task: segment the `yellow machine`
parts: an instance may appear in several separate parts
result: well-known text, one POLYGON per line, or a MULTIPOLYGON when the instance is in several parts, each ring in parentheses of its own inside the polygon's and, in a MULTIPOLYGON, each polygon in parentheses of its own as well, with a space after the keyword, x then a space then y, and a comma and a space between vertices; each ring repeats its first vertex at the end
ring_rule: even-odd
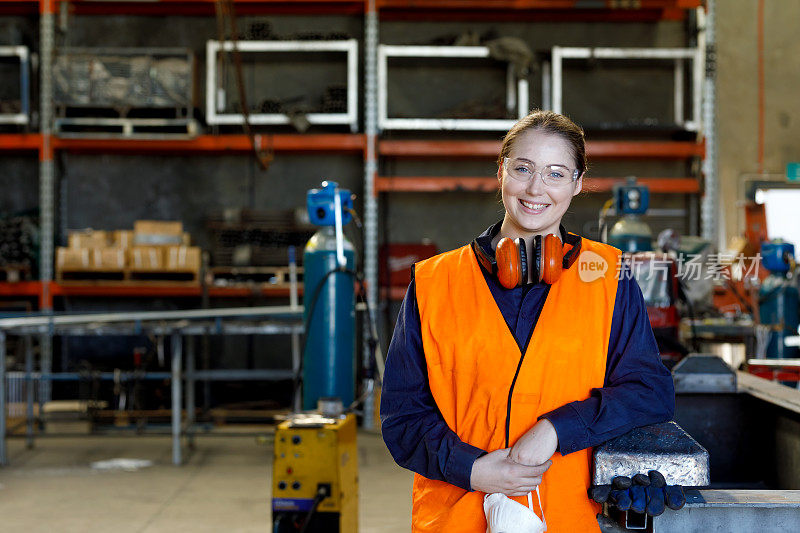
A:
POLYGON ((273 533, 356 533, 358 529, 358 474, 355 415, 350 414, 334 418, 327 418, 317 414, 302 414, 293 416, 278 426, 275 434, 272 489, 272 509, 273 533))

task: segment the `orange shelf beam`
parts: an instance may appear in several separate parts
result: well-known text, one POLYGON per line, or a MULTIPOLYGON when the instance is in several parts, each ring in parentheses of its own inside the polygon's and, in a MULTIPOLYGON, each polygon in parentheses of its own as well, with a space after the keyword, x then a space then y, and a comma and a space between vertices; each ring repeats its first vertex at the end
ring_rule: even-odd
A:
POLYGON ((27 15, 39 13, 39 0, 0 0, 0 14, 5 15, 27 15))
POLYGON ((705 147, 703 143, 673 141, 669 142, 641 141, 596 141, 587 143, 587 157, 592 158, 673 158, 680 159, 692 157, 705 157, 705 147))
MULTIPOLYGON (((389 177, 377 176, 375 180, 375 192, 450 192, 461 191, 476 192, 495 192, 499 186, 496 177, 389 177)), ((700 192, 700 185, 697 179, 689 177, 679 177, 677 178, 639 178, 638 182, 649 187, 651 193, 667 193, 684 194, 700 192)), ((591 177, 584 182, 584 191, 588 193, 610 192, 615 184, 625 182, 627 178, 591 177)))
POLYGON ((32 134, 34 133, 22 134, 8 133, 6 134, 0 134, 0 151, 37 151, 40 149, 42 142, 42 138, 40 134, 32 134))
MULTIPOLYGON (((67 2, 74 13, 84 15, 164 15, 168 14, 210 16, 215 14, 214 0, 150 0, 144 1, 126 0, 56 0, 57 3, 67 2)), ((253 14, 362 14, 365 8, 365 0, 234 0, 237 13, 242 15, 253 14)))
MULTIPOLYGON (((680 194, 685 194, 698 193, 701 191, 699 179, 689 177, 661 178, 652 177, 637 178, 637 184, 646 185, 651 193, 680 194)), ((610 192, 615 184, 621 184, 626 182, 626 178, 599 178, 590 177, 584 181, 584 191, 590 193, 610 192)))
MULTIPOLYGON (((192 139, 159 140, 141 139, 101 139, 53 138, 54 149, 76 152, 91 152, 158 153, 246 153, 252 150, 251 140, 245 135, 202 135, 192 139)), ((364 134, 281 134, 279 135, 258 135, 256 140, 261 149, 279 152, 337 152, 346 151, 362 153, 366 145, 364 134)))
POLYGON ((435 20, 533 20, 541 22, 557 21, 610 22, 652 22, 662 20, 684 20, 688 10, 702 6, 702 0, 640 0, 635 7, 621 8, 616 0, 606 0, 605 6, 594 4, 588 7, 575 0, 495 0, 491 1, 477 0, 377 0, 377 6, 383 18, 410 20, 418 19, 435 20))
POLYGON ((5 282, 0 282, 0 297, 16 297, 31 296, 38 297, 42 291, 42 284, 38 281, 22 281, 13 283, 5 282))
MULTIPOLYGON (((191 139, 158 140, 142 139, 97 139, 52 137, 53 149, 77 152, 86 152, 161 153, 195 153, 199 152, 218 153, 246 153, 252 150, 250 139, 245 135, 204 135, 191 139)), ((279 152, 347 152, 362 153, 366 146, 365 136, 361 134, 281 134, 277 135, 257 135, 257 141, 261 149, 279 152)), ((37 151, 42 147, 42 136, 38 134, 11 134, 0 134, 0 151, 37 151)))
MULTIPOLYGON (((108 285, 88 284, 58 284, 54 283, 51 290, 53 296, 83 296, 106 297, 198 297, 202 296, 203 290, 201 286, 130 284, 108 285)), ((209 297, 218 298, 241 298, 253 296, 288 297, 290 292, 289 288, 283 287, 261 286, 249 287, 208 287, 209 297)), ((302 296, 302 287, 298 287, 298 291, 302 296)))
MULTIPOLYGON (((511 10, 537 10, 570 9, 582 10, 587 8, 580 8, 578 0, 494 0, 490 3, 483 0, 376 0, 377 8, 418 9, 471 9, 492 10, 496 9, 511 10)), ((634 11, 644 9, 693 9, 702 6, 702 0, 639 0, 637 7, 627 8, 634 11)), ((625 10, 625 8, 614 7, 619 5, 618 0, 605 0, 607 10, 625 10)))
POLYGON ((454 192, 458 191, 481 192, 492 192, 498 190, 498 182, 496 178, 478 177, 379 177, 375 177, 374 188, 375 192, 454 192))
MULTIPOLYGON (((500 151, 502 142, 498 141, 485 141, 397 140, 383 140, 378 143, 379 155, 391 157, 448 157, 496 158, 500 151)), ((592 158, 674 158, 703 157, 705 151, 703 143, 685 142, 626 141, 589 141, 587 145, 587 157, 592 158)))
MULTIPOLYGON (((81 15, 191 15, 214 16, 214 0, 127 0, 55 0, 56 3, 68 2, 72 12, 81 15)), ((297 14, 358 15, 364 12, 364 0, 234 0, 237 14, 243 15, 262 14, 297 14)))
POLYGON ((380 140, 377 145, 378 152, 381 156, 396 157, 434 157, 451 158, 456 157, 489 158, 496 159, 500 151, 501 141, 486 141, 482 140, 472 141, 420 140, 380 140))

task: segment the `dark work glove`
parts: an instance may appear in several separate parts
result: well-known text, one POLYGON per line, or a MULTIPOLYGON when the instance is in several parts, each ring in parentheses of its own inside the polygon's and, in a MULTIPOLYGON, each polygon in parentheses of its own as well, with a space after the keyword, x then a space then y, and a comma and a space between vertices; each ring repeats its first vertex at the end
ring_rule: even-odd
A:
POLYGON ((639 513, 645 513, 651 516, 657 516, 663 513, 666 507, 675 510, 682 508, 685 504, 685 496, 680 485, 667 485, 664 476, 658 471, 652 470, 647 474, 636 474, 632 479, 621 475, 614 478, 611 485, 596 485, 589 488, 589 497, 598 503, 607 503, 623 511, 633 511, 639 513))

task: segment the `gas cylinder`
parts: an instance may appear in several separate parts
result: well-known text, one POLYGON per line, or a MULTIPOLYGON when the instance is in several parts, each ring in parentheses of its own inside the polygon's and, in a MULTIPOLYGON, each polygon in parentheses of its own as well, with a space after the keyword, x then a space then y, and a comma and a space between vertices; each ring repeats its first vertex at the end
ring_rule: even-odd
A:
POLYGON ((342 249, 346 262, 343 268, 338 259, 336 230, 334 226, 322 226, 305 245, 303 264, 304 268, 303 282, 304 288, 303 300, 306 337, 303 358, 303 410, 316 409, 318 399, 322 397, 338 397, 346 407, 353 401, 355 386, 355 302, 354 287, 355 253, 353 245, 342 235, 342 249))
POLYGON ((762 324, 770 325, 772 332, 767 348, 766 355, 771 358, 800 358, 800 350, 796 347, 785 347, 784 339, 788 336, 797 335, 798 327, 800 323, 800 296, 794 275, 795 266, 794 261, 794 248, 791 244, 776 240, 763 243, 761 251, 764 266, 772 273, 763 281, 759 291, 759 315, 762 324))

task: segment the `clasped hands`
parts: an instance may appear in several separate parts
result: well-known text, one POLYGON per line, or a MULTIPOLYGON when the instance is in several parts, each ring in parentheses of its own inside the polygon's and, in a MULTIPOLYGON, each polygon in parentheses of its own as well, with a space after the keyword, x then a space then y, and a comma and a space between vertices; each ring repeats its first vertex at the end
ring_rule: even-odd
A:
POLYGON ((551 458, 558 446, 558 439, 554 426, 546 419, 541 419, 511 447, 493 451, 477 459, 473 464, 470 480, 472 489, 487 493, 501 493, 513 497, 524 496, 535 489, 542 481, 542 477, 552 464, 551 458))

